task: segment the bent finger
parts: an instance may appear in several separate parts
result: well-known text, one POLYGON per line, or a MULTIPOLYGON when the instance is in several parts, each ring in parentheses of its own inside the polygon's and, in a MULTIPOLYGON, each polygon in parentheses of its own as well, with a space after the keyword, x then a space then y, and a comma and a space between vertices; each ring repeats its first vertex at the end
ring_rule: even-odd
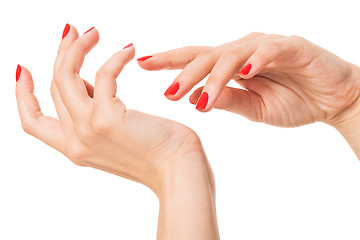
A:
POLYGON ((66 52, 70 47, 79 37, 78 31, 77 30, 74 26, 67 24, 66 25, 63 31, 62 39, 59 46, 57 56, 54 65, 54 72, 56 72, 60 65, 66 52))
POLYGON ((257 48, 257 42, 245 42, 234 47, 224 52, 214 66, 204 87, 203 92, 204 96, 207 96, 207 101, 200 101, 196 108, 201 111, 209 111, 213 107, 216 102, 218 97, 226 85, 233 77, 235 73, 239 71, 240 66, 246 61, 257 48))
MULTIPOLYGON (((225 87, 218 98, 213 108, 225 110, 231 112, 241 115, 253 121, 262 122, 262 104, 261 96, 251 91, 235 88, 229 87, 225 87)), ((191 94, 189 98, 190 103, 195 105, 198 101, 203 91, 203 87, 200 87, 191 94)))
POLYGON ((124 49, 114 54, 99 70, 96 75, 94 94, 95 105, 96 104, 108 103, 116 97, 117 88, 116 79, 121 72, 125 65, 129 63, 133 59, 135 52, 134 45, 124 49))
POLYGON ((84 114, 87 110, 90 102, 90 98, 86 87, 83 81, 79 76, 79 72, 84 60, 86 55, 97 43, 99 39, 99 35, 96 29, 92 28, 92 29, 76 40, 66 52, 61 63, 58 70, 54 75, 54 80, 57 88, 61 97, 61 99, 74 122, 80 122, 83 118, 84 114))
POLYGON ((269 39, 261 43, 254 53, 252 54, 240 70, 239 72, 240 76, 244 79, 249 79, 262 72, 265 68, 271 64, 274 68, 276 66, 271 63, 282 62, 288 65, 288 62, 283 62, 284 59, 292 58, 297 55, 298 51, 302 51, 302 46, 296 41, 289 37, 282 37, 284 38, 269 39))
POLYGON ((219 58, 219 54, 216 52, 212 52, 199 56, 193 61, 186 66, 183 70, 175 79, 165 92, 164 94, 169 100, 176 101, 181 99, 185 95, 197 84, 205 78, 211 71, 219 58))

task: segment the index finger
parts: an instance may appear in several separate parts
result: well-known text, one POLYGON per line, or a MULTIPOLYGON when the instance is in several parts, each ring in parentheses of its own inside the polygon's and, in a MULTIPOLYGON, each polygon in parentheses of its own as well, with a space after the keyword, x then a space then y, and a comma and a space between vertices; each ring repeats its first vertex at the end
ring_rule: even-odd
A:
POLYGON ((82 36, 72 43, 72 44, 67 50, 58 69, 54 74, 54 81, 59 91, 61 99, 69 113, 71 117, 74 121, 78 121, 82 119, 88 107, 91 100, 88 94, 85 86, 83 80, 79 77, 79 72, 84 60, 86 55, 97 43, 99 39, 99 35, 96 29, 92 28, 82 36))
POLYGON ((203 46, 187 46, 189 47, 184 47, 171 50, 165 52, 159 53, 149 56, 145 56, 137 59, 138 63, 140 67, 146 70, 161 70, 166 69, 170 70, 183 69, 199 55, 207 52, 214 48, 213 47, 203 46))

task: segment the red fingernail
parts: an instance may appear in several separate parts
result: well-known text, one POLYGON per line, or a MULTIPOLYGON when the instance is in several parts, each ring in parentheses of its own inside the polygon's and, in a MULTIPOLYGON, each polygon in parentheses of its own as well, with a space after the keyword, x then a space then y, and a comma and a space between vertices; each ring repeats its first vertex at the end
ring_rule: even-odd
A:
POLYGON ((91 28, 84 33, 85 34, 89 32, 95 28, 93 27, 91 28))
POLYGON ((138 61, 144 61, 152 57, 153 56, 143 56, 145 57, 141 57, 136 60, 138 61))
POLYGON ((191 100, 191 96, 193 95, 190 95, 189 98, 189 102, 192 104, 197 104, 191 100))
POLYGON ((21 74, 21 66, 19 65, 17 65, 16 74, 16 83, 19 79, 21 74))
POLYGON ((70 30, 70 25, 68 24, 67 23, 63 31, 62 38, 63 39, 66 37, 70 30))
POLYGON ((133 43, 129 43, 131 44, 126 45, 123 49, 129 48, 129 47, 133 46, 133 43))
POLYGON ((197 103, 196 108, 197 110, 201 110, 205 109, 208 102, 208 94, 207 92, 203 92, 200 98, 197 103))
POLYGON ((250 72, 251 68, 252 67, 250 63, 244 66, 240 69, 239 74, 246 75, 250 72))
POLYGON ((168 88, 165 92, 164 94, 165 96, 168 95, 175 95, 179 89, 180 85, 178 82, 173 82, 168 88))

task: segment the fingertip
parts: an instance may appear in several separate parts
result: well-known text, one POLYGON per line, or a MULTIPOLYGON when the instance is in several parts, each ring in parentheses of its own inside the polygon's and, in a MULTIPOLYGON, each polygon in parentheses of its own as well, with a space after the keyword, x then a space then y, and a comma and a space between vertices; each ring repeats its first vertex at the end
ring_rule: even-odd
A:
POLYGON ((23 95, 27 93, 33 93, 34 89, 34 85, 31 74, 28 69, 23 66, 19 65, 18 65, 16 69, 16 77, 18 78, 16 82, 16 86, 15 91, 17 97, 21 97, 23 95))
POLYGON ((72 25, 68 23, 67 22, 63 30, 62 37, 62 41, 71 41, 71 42, 77 39, 79 36, 77 29, 72 25))
POLYGON ((252 69, 252 64, 250 63, 246 63, 239 71, 238 73, 241 77, 246 79, 247 78, 248 78, 252 69))
POLYGON ((16 81, 17 83, 20 77, 21 73, 21 71, 22 69, 20 65, 18 63, 16 70, 16 81))
POLYGON ((22 83, 26 80, 32 80, 32 78, 31 74, 27 68, 18 64, 16 68, 16 82, 18 83, 22 83))
POLYGON ((138 62, 144 62, 149 59, 153 57, 152 55, 147 55, 149 56, 144 56, 137 59, 138 62))
POLYGON ((197 100, 196 109, 200 111, 205 111, 208 107, 209 94, 208 93, 204 91, 201 95, 198 101, 197 100))
POLYGON ((94 27, 92 27, 85 32, 84 33, 81 38, 85 38, 90 40, 94 45, 98 43, 100 39, 99 30, 94 27))
POLYGON ((192 95, 190 95, 189 98, 189 102, 194 105, 196 104, 196 100, 195 102, 192 98, 192 95))
POLYGON ((122 48, 125 49, 130 48, 134 46, 133 43, 129 43, 129 44, 122 48))
POLYGON ((130 43, 124 47, 123 48, 121 52, 124 52, 126 54, 130 54, 130 59, 132 60, 134 58, 135 54, 135 47, 133 43, 130 43))
POLYGON ((136 60, 138 64, 142 69, 147 70, 149 71, 154 70, 154 65, 152 59, 153 61, 153 57, 143 60, 140 60, 144 57, 141 57, 137 59, 136 60))
POLYGON ((62 40, 63 39, 66 37, 70 30, 70 25, 67 23, 64 28, 62 36, 62 40))

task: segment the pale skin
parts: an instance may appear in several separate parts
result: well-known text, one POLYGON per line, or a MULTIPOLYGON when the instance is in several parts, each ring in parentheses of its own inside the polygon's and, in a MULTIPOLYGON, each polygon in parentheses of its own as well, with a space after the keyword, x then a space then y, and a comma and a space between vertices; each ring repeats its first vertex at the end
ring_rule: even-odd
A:
MULTIPOLYGON (((127 109, 124 104, 116 95, 116 79, 125 65, 134 58, 135 48, 131 46, 114 54, 97 73, 94 88, 80 77, 79 73, 86 54, 99 42, 99 33, 95 28, 81 37, 72 25, 69 34, 61 41, 54 67, 54 76, 51 85, 51 92, 59 119, 44 116, 33 92, 34 85, 30 72, 22 66, 16 88, 16 93, 21 121, 25 131, 62 153, 77 165, 93 167, 105 171, 139 182, 152 189, 159 199, 160 205, 157 239, 219 239, 216 216, 214 177, 200 140, 192 130, 179 123, 127 109)), ((283 127, 294 127, 318 121, 322 121, 333 126, 341 132, 352 147, 357 156, 360 157, 360 110, 358 106, 360 93, 360 71, 358 67, 345 61, 300 37, 285 37, 278 35, 267 35, 260 33, 253 33, 241 39, 215 47, 187 47, 156 54, 144 61, 138 61, 141 67, 148 70, 175 69, 184 69, 174 81, 178 82, 180 87, 174 95, 165 95, 169 100, 179 100, 199 82, 209 75, 204 87, 195 90, 190 97, 190 102, 196 103, 203 92, 208 92, 209 98, 206 107, 200 111, 206 112, 214 108, 224 109, 244 116, 252 120, 283 127), (252 67, 248 74, 238 74, 239 70, 249 62, 252 67), (233 78, 243 89, 232 88, 225 86, 233 78)))
POLYGON ((358 158, 360 158, 360 70, 358 66, 345 61, 322 48, 298 36, 285 37, 280 35, 257 33, 252 33, 240 39, 215 47, 186 47, 155 54, 144 61, 139 61, 139 65, 146 70, 183 69, 174 82, 179 82, 179 90, 174 94, 165 96, 170 100, 177 101, 190 91, 198 83, 208 76, 206 83, 201 87, 192 92, 189 99, 191 103, 196 104, 203 92, 207 92, 209 97, 206 107, 198 111, 206 112, 214 108, 223 109, 244 116, 253 121, 261 122, 280 127, 294 127, 321 121, 335 127, 346 139, 354 151, 358 158), (251 70, 246 74, 238 74, 242 67, 251 64, 251 70), (232 88, 225 85, 232 80, 236 81, 242 88, 232 88))
POLYGON ((94 87, 87 83, 78 75, 86 54, 99 42, 99 32, 95 29, 79 37, 77 30, 72 25, 69 33, 61 42, 54 66, 54 74, 51 86, 51 93, 59 119, 44 116, 33 92, 33 81, 30 73, 25 67, 21 67, 21 72, 16 88, 19 113, 24 130, 62 153, 77 165, 91 167, 112 173, 141 183, 153 190, 160 202, 157 239, 219 239, 217 224, 215 204, 215 186, 213 174, 200 141, 196 134, 189 128, 178 123, 132 110, 128 110, 116 95, 116 79, 125 65, 134 57, 135 49, 133 45, 114 54, 102 67, 97 73, 94 87))

